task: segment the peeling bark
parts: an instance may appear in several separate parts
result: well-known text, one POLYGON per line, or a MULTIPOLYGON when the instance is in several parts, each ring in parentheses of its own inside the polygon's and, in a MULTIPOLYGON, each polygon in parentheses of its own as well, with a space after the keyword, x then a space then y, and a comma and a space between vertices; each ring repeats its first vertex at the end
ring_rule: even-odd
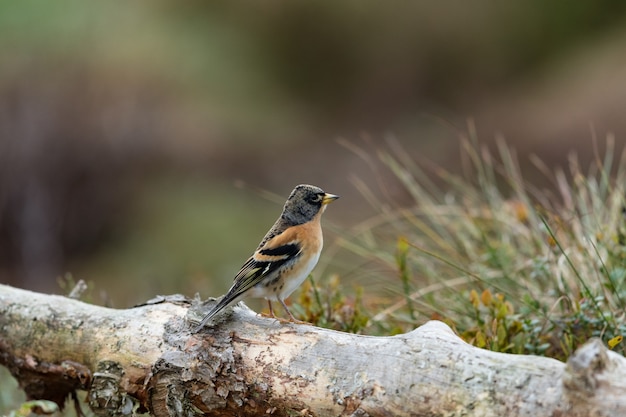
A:
POLYGON ((226 312, 198 334, 190 333, 208 307, 180 296, 163 297, 132 309, 116 310, 91 305, 64 297, 39 294, 0 285, 0 363, 9 368, 29 397, 36 399, 50 399, 60 404, 77 389, 87 389, 89 405, 97 415, 129 415, 134 411, 147 411, 156 416, 242 415, 389 416, 617 416, 626 415, 626 359, 606 349, 599 340, 592 340, 573 355, 567 364, 549 358, 495 353, 473 347, 463 342, 444 323, 432 321, 409 333, 391 337, 372 337, 349 334, 303 325, 285 324, 258 316, 242 304, 226 312))

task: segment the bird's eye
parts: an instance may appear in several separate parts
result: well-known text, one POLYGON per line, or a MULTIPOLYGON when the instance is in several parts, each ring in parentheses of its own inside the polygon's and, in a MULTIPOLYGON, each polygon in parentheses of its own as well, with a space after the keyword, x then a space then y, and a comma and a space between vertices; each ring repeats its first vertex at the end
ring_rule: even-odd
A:
POLYGON ((323 196, 320 194, 315 194, 309 197, 309 202, 312 203, 320 203, 322 200, 323 196))

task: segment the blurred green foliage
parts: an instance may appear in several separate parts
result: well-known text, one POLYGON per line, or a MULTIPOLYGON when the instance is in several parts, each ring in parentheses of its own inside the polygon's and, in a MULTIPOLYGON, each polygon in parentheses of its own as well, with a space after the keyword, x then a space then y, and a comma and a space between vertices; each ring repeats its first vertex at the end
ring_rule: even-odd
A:
POLYGON ((0 366, 0 415, 6 415, 11 410, 17 409, 25 400, 25 394, 18 387, 17 381, 13 378, 6 367, 0 366))
POLYGON ((157 179, 143 190, 144 196, 132 209, 133 225, 119 225, 129 229, 117 231, 124 236, 121 243, 100 252, 97 257, 74 263, 70 267, 76 277, 94 281, 99 291, 107 291, 106 301, 119 308, 141 301, 139 294, 168 294, 178 292, 191 296, 198 291, 204 297, 218 295, 227 290, 234 273, 248 257, 280 211, 280 206, 262 200, 246 191, 231 189, 210 184, 203 180, 182 180, 174 178, 157 179), (114 288, 124 288, 120 294, 114 288), (136 278, 128 281, 128 275, 136 278))

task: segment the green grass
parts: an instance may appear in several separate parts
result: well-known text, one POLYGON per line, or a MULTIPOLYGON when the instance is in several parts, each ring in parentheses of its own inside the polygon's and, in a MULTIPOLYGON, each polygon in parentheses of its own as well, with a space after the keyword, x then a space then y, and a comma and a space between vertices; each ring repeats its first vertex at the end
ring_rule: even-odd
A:
MULTIPOLYGON (((490 151, 471 133, 461 139, 464 173, 457 176, 439 167, 416 164, 394 140, 373 154, 348 144, 372 166, 375 158, 387 171, 380 171, 379 190, 354 181, 380 214, 357 227, 342 240, 341 247, 365 260, 369 265, 358 281, 366 283, 356 331, 373 334, 389 334, 407 331, 432 318, 446 321, 469 343, 496 351, 545 355, 563 360, 590 337, 600 337, 609 347, 624 355, 622 337, 626 331, 626 232, 624 192, 626 169, 623 155, 616 155, 613 142, 608 138, 605 155, 596 154, 595 162, 584 172, 575 155, 570 155, 568 170, 550 169, 538 158, 532 157, 535 169, 544 175, 551 188, 538 189, 523 179, 514 150, 499 141, 495 152, 490 151), (389 178, 401 184, 411 201, 402 206, 389 205, 385 190, 389 178)), ((346 297, 352 305, 355 298, 346 297)))

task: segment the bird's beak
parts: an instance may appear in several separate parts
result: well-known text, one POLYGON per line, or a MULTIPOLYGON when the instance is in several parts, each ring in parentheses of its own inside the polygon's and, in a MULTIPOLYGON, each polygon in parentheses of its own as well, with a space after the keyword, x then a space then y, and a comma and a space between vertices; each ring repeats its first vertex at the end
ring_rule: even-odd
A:
POLYGON ((339 197, 340 196, 327 193, 325 193, 323 198, 322 201, 322 205, 325 205, 330 203, 339 198, 339 197))

